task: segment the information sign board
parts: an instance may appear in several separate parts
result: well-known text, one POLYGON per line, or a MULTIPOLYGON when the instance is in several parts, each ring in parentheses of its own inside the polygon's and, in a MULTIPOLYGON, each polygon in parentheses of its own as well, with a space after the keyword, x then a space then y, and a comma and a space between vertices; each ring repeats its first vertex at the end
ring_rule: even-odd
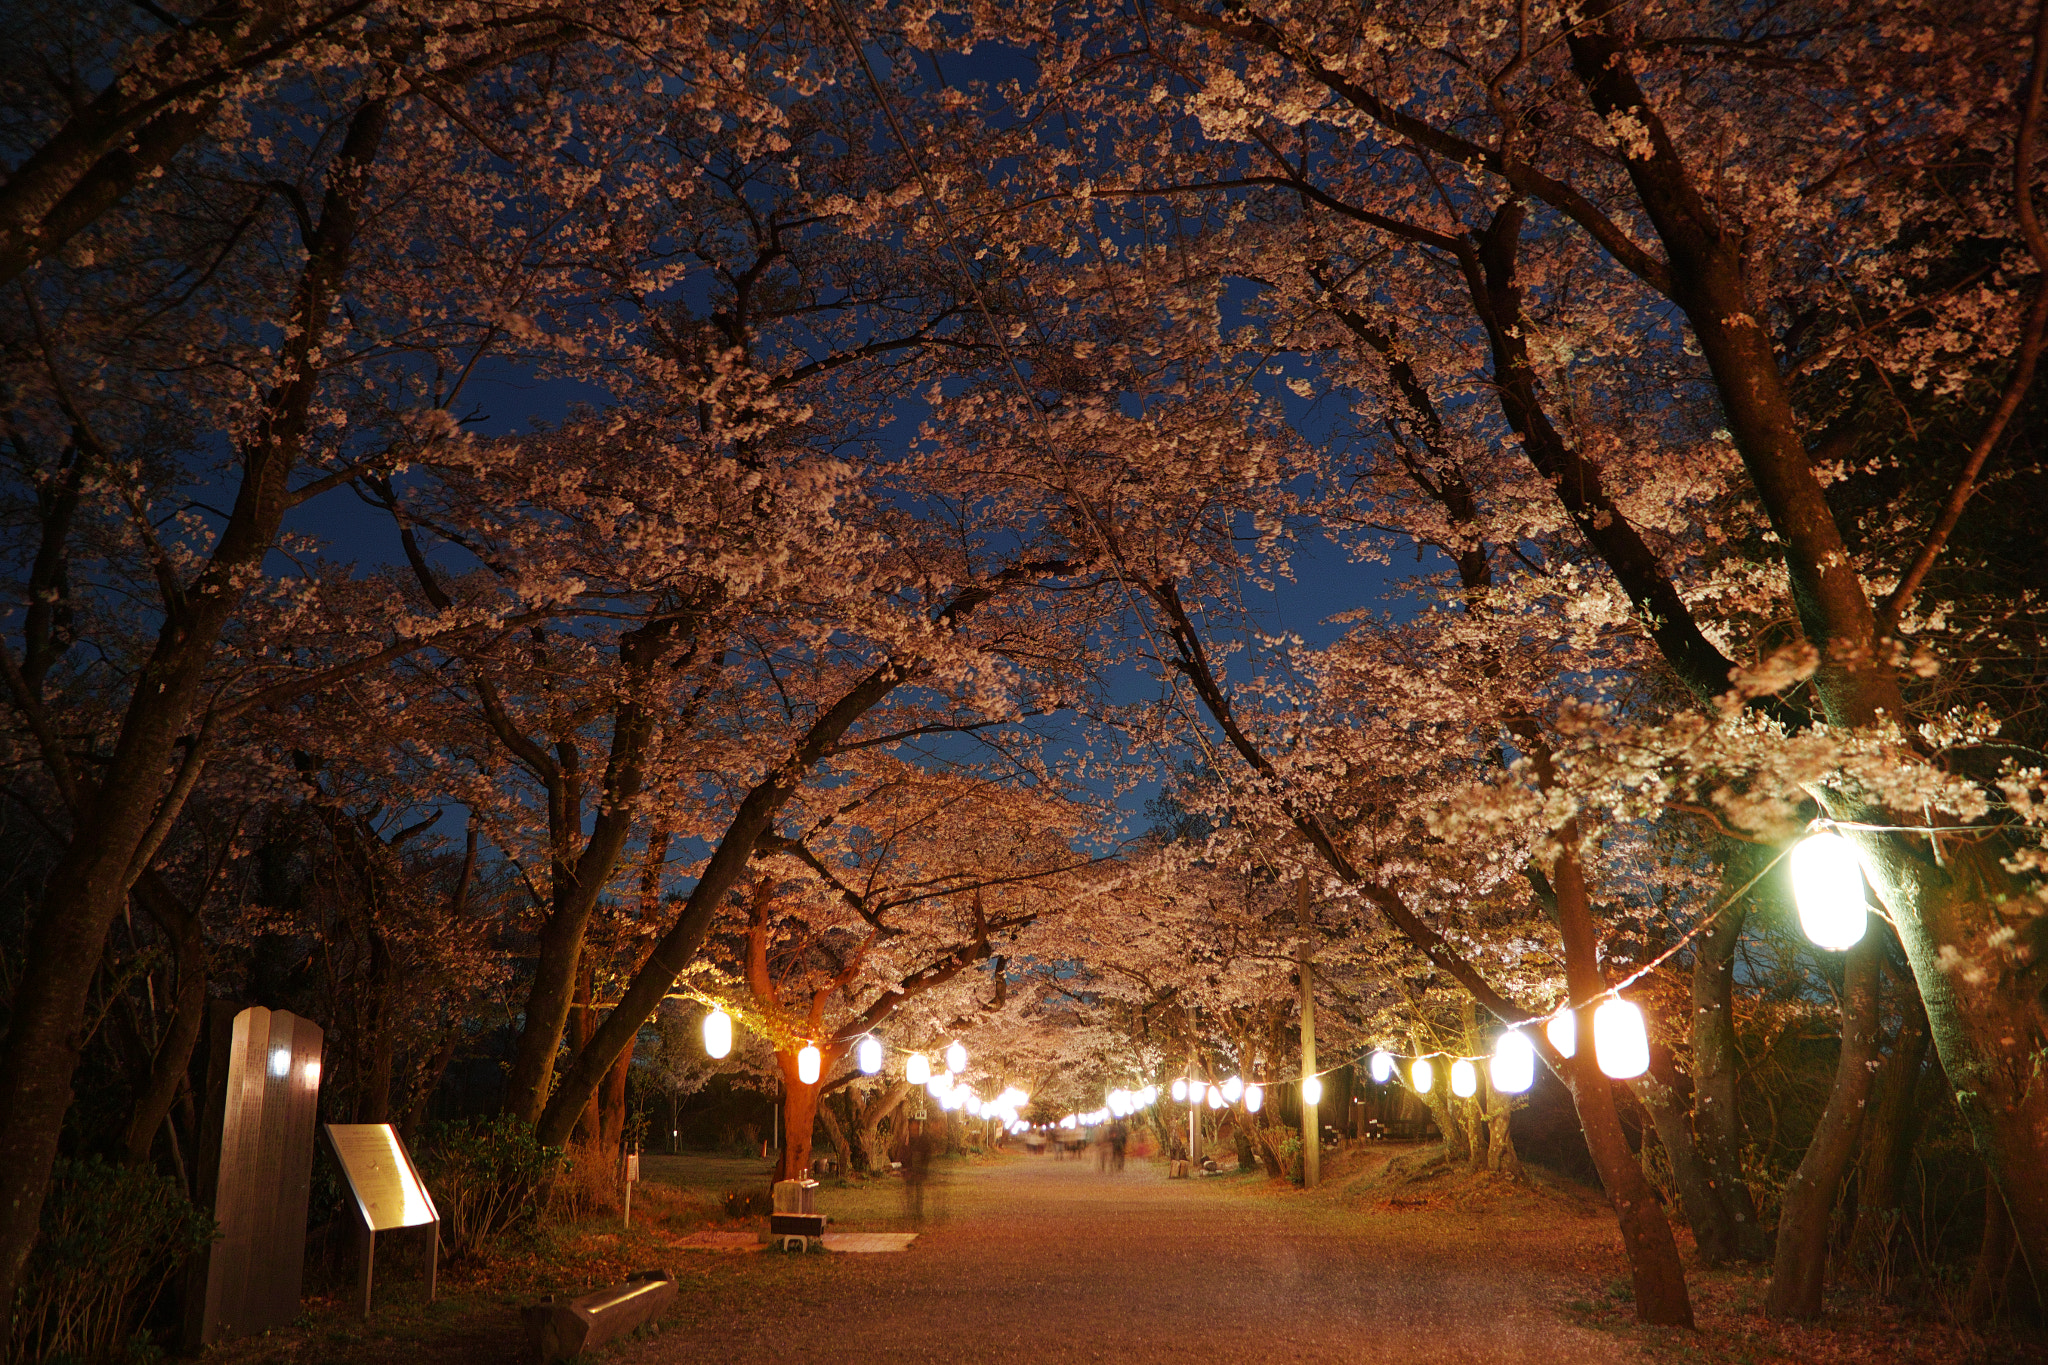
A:
POLYGON ((361 1277, 362 1312, 369 1316, 376 1233, 383 1231, 422 1226, 430 1227, 427 1299, 433 1301, 438 1257, 438 1213, 425 1186, 391 1124, 325 1124, 328 1139, 357 1205, 363 1230, 361 1277))
POLYGON ((439 1220, 436 1208, 393 1127, 387 1123, 373 1124, 327 1124, 325 1130, 360 1210, 365 1225, 373 1232, 428 1224, 439 1220))

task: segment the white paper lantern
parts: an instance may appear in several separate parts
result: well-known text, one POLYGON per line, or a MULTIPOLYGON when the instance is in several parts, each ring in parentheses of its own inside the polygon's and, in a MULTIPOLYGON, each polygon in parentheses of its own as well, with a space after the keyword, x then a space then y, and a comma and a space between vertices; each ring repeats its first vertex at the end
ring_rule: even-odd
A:
POLYGON ((1574 1057, 1576 1049, 1576 1017, 1574 1011, 1568 1009, 1550 1018, 1545 1027, 1546 1037, 1561 1056, 1567 1058, 1574 1057))
POLYGON ((1318 1076, 1308 1076, 1302 1082, 1302 1098, 1304 1103, 1312 1106, 1318 1104, 1322 1096, 1323 1086, 1318 1076))
POLYGON ((1477 1070, 1471 1061, 1460 1058, 1453 1062, 1451 1070, 1451 1088, 1454 1095, 1463 1098, 1470 1098, 1476 1093, 1478 1082, 1477 1070))
POLYGON ((1207 1104, 1212 1109, 1220 1109, 1224 1107, 1225 1101, 1220 1087, 1212 1084, 1207 1087, 1207 1104))
POLYGON ((931 1074, 926 1086, 928 1093, 935 1099, 942 1100, 955 1089, 950 1074, 943 1072, 931 1074))
POLYGON ((979 1117, 982 1113, 983 1107, 980 1099, 970 1093, 964 1101, 964 1107, 970 1116, 979 1117))
POLYGON ((1247 1087, 1244 1094, 1244 1103, 1248 1112, 1256 1114, 1261 1110, 1263 1102, 1263 1088, 1257 1084, 1252 1084, 1247 1087))
POLYGON ((957 1074, 965 1071, 967 1063, 967 1052, 963 1045, 957 1040, 950 1045, 945 1054, 948 1071, 957 1074))
POLYGON ((1594 1050, 1597 1063, 1603 1074, 1616 1079, 1627 1079, 1643 1074, 1649 1066, 1649 1048, 1643 1013, 1634 1003, 1611 997, 1596 1010, 1594 1018, 1594 1050))
POLYGON ((1818 832, 1803 839, 1791 852, 1790 869, 1795 900, 1803 932, 1820 948, 1839 951, 1855 946, 1866 932, 1867 922, 1861 863, 1850 841, 1832 832, 1818 832))
POLYGON ((1186 1078, 1175 1078, 1171 1088, 1171 1096, 1174 1102, 1179 1103, 1186 1102, 1188 1095, 1188 1082, 1186 1078))
POLYGON ((928 1059, 921 1053, 911 1053, 905 1063, 905 1080, 913 1086, 926 1085, 932 1077, 928 1059))
POLYGON ((1240 1099, 1244 1091, 1244 1084, 1240 1076, 1233 1075, 1224 1082, 1221 1087, 1225 1101, 1234 1104, 1240 1099))
POLYGON ((1417 1094, 1428 1094, 1433 1086, 1434 1075, 1431 1063, 1426 1059, 1416 1059, 1411 1068, 1411 1086, 1417 1094))
POLYGON ((1528 1038, 1518 1029, 1509 1029, 1500 1036, 1489 1068, 1492 1085, 1502 1093, 1519 1094, 1529 1089, 1534 1079, 1535 1051, 1528 1038))
POLYGON ((1375 1083, 1384 1084, 1392 1077, 1394 1069, 1394 1058, 1384 1050, 1375 1050, 1371 1056, 1369 1065, 1371 1077, 1375 1083))
POLYGON ((874 1075, 880 1072, 883 1062, 883 1050, 878 1040, 870 1036, 863 1039, 858 1048, 858 1065, 863 1074, 874 1075))
POLYGON ((715 1008, 704 1017, 703 1026, 704 1045, 708 1056, 714 1059, 722 1059, 730 1053, 733 1039, 732 1020, 726 1012, 719 1008, 715 1008))
POLYGON ((819 1049, 807 1042, 798 1054, 798 1078, 802 1084, 809 1085, 817 1082, 821 1073, 822 1058, 819 1049))

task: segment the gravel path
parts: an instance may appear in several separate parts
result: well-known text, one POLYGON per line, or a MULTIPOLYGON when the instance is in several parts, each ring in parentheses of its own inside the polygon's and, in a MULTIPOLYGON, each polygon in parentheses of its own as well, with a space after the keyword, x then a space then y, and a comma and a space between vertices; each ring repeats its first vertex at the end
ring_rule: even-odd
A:
POLYGON ((902 1254, 725 1258, 685 1295, 661 1336, 621 1355, 632 1362, 1131 1361, 1560 1362, 1589 1365, 1635 1358, 1617 1341, 1560 1323, 1552 1305, 1584 1284, 1602 1240, 1613 1243, 1612 1222, 1566 1217, 1544 1207, 1496 1215, 1454 1211, 1374 1212, 1353 1199, 1257 1191, 1231 1181, 1168 1181, 1147 1165, 1109 1176, 1089 1163, 1022 1157, 961 1171, 932 1196, 933 1218, 915 1246, 902 1254))

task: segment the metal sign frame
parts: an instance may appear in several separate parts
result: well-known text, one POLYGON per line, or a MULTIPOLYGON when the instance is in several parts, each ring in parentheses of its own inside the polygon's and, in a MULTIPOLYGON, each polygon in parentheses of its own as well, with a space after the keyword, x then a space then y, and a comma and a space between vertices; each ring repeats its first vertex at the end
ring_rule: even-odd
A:
POLYGON ((376 1233, 383 1231, 425 1226, 430 1229, 427 1289, 427 1301, 431 1303, 436 1296, 440 1221, 438 1209, 392 1124, 327 1124, 322 1127, 356 1205, 361 1231, 361 1309, 363 1317, 370 1317, 376 1233), (373 1135, 384 1138, 382 1147, 397 1158, 382 1170, 360 1159, 369 1155, 360 1139, 373 1139, 373 1135), (427 1213, 424 1218, 408 1218, 406 1210, 414 1194, 427 1213), (399 1214, 395 1220, 385 1216, 394 1183, 397 1187, 399 1214))

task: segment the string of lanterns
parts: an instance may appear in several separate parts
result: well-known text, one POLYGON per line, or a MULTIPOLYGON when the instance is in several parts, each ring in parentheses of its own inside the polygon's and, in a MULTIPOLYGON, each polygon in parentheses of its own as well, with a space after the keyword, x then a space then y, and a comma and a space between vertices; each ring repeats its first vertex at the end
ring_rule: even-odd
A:
MULTIPOLYGON (((1647 1025, 1640 1007, 1619 994, 1671 959, 1716 923, 1722 914, 1789 856, 1795 904, 1803 932, 1818 948, 1844 952, 1862 939, 1872 908, 1865 898, 1862 863, 1854 845, 1833 831, 1843 828, 1885 832, 1933 833, 1973 830, 1976 826, 1913 826, 1877 825, 1823 818, 1813 821, 1805 838, 1780 854, 1665 951, 1595 997, 1592 1046, 1599 1070, 1613 1079, 1632 1079, 1649 1069, 1647 1025)), ((1578 1006, 1567 1001, 1545 1014, 1526 1019, 1502 1032, 1491 1055, 1464 1056, 1442 1051, 1406 1055, 1380 1046, 1368 1055, 1369 1074, 1382 1085, 1392 1078, 1398 1060, 1408 1062, 1408 1083, 1417 1094, 1428 1095, 1435 1085, 1434 1057, 1449 1060, 1451 1093, 1465 1099, 1478 1093, 1477 1063, 1486 1061, 1492 1086, 1503 1093, 1524 1093, 1534 1082, 1536 1049, 1523 1030, 1540 1025, 1553 1048, 1566 1059, 1576 1055, 1578 1006)), ((1320 1101, 1322 1077, 1356 1062, 1355 1058, 1301 1078, 1305 1103, 1320 1101)), ((1176 1102, 1190 1102, 1189 1083, 1177 1079, 1172 1093, 1176 1102)), ((1211 1085, 1209 1105, 1220 1108, 1225 1101, 1211 1085)), ((1258 1110, 1253 1086, 1246 1094, 1248 1110, 1258 1110)))
MULTIPOLYGON (((1789 856, 1793 895, 1802 931, 1818 948, 1844 952, 1862 940, 1872 908, 1866 900, 1861 855, 1836 829, 1936 834, 1979 827, 1875 825, 1822 817, 1811 822, 1805 837, 1784 851, 1662 953, 1595 997, 1592 1046, 1597 1066, 1608 1077, 1625 1080, 1644 1074, 1650 1061, 1647 1028, 1641 1008, 1619 994, 1668 961, 1716 923, 1721 915, 1789 856)), ((1408 1063, 1408 1084, 1420 1096, 1430 1093, 1435 1083, 1434 1057, 1449 1060, 1451 1093, 1464 1099, 1478 1093, 1478 1062, 1487 1062, 1489 1080, 1497 1091, 1518 1095, 1534 1084, 1536 1049, 1523 1030, 1539 1026, 1556 1053, 1570 1059, 1577 1051, 1577 1011, 1589 1002, 1563 1004, 1509 1027, 1498 1038, 1491 1055, 1463 1056, 1441 1051, 1407 1055, 1379 1046, 1368 1055, 1369 1074, 1377 1084, 1391 1080, 1398 1060, 1408 1063)), ((928 1089, 944 1110, 965 1109, 971 1116, 1000 1118, 1015 1132, 1030 1126, 1018 1116, 1030 1097, 1012 1087, 988 1101, 955 1079, 967 1069, 966 1047, 956 1038, 943 1053, 945 1071, 935 1073, 923 1052, 911 1052, 905 1062, 905 1081, 928 1089)), ((1219 1109, 1242 1101, 1249 1113, 1261 1110, 1265 1088, 1234 1075, 1218 1084, 1176 1077, 1170 1089, 1174 1102, 1219 1109)), ((1138 1090, 1112 1089, 1100 1110, 1064 1115, 1057 1127, 1085 1127, 1128 1116, 1157 1102, 1158 1088, 1148 1085, 1138 1090)), ((730 1055, 734 1021, 715 1003, 702 1022, 705 1053, 714 1060, 730 1055)), ((885 1059, 881 1040, 867 1033, 856 1047, 857 1064, 864 1075, 878 1075, 885 1059)), ((808 1038, 796 1056, 800 1082, 814 1085, 821 1075, 822 1053, 808 1038)), ((1307 1104, 1320 1102, 1323 1078, 1353 1060, 1299 1078, 1307 1104)))

